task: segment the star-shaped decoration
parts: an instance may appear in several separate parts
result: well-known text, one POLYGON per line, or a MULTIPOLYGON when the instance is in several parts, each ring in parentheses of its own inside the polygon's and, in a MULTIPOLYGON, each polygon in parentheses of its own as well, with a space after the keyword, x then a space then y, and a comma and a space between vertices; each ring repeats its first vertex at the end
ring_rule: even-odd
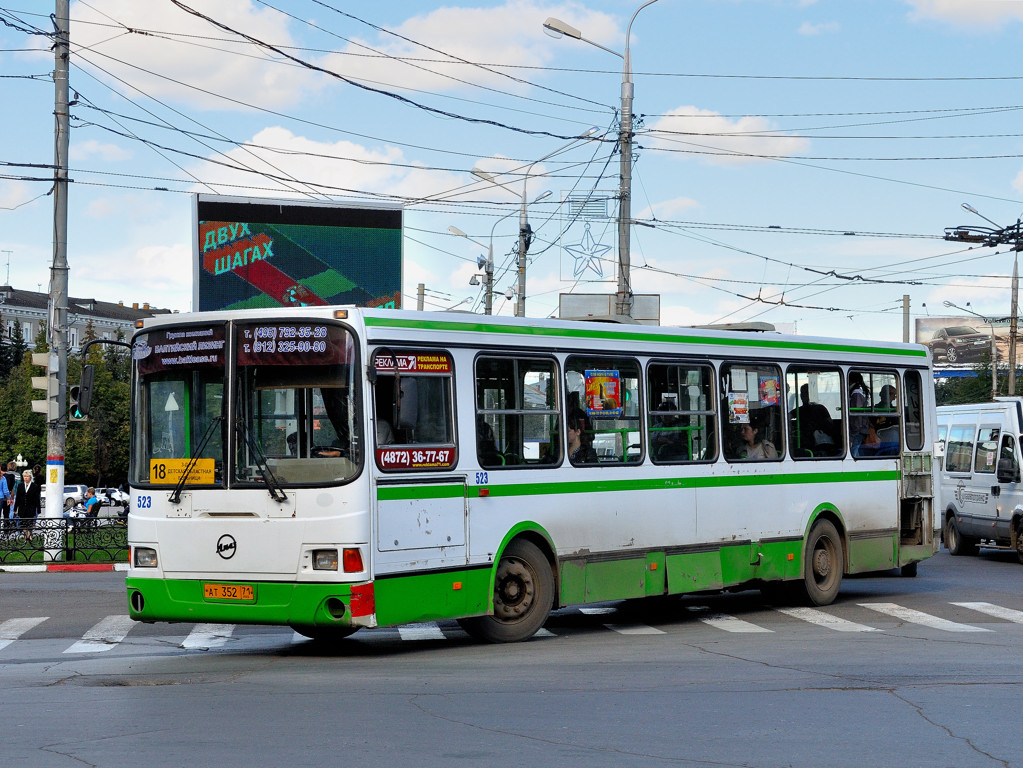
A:
POLYGON ((575 244, 565 246, 575 259, 574 270, 574 276, 578 278, 587 270, 591 270, 600 278, 604 278, 601 257, 612 247, 598 243, 593 237, 590 231, 590 225, 587 221, 582 240, 575 244))

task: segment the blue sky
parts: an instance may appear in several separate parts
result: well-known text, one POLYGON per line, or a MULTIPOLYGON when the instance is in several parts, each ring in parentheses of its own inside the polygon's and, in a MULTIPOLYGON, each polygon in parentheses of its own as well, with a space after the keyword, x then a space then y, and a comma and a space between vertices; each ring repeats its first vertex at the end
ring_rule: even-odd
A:
MULTIPOLYGON (((343 3, 332 0, 81 0, 72 3, 72 112, 69 244, 70 295, 189 310, 192 290, 191 193, 399 201, 405 205, 405 305, 414 306, 417 283, 425 283, 428 308, 481 309, 476 260, 494 235, 496 312, 507 315, 523 183, 530 201, 528 216, 534 234, 527 273, 527 315, 556 314, 559 294, 614 292, 616 240, 613 200, 585 222, 570 215, 565 197, 613 198, 619 183, 615 149, 622 59, 584 41, 550 38, 541 29, 546 17, 560 18, 603 47, 623 52, 626 25, 642 2, 611 0, 589 2, 343 3), (496 174, 504 189, 471 176, 474 166, 496 174), (453 225, 482 245, 449 234, 453 225), (592 127, 599 131, 587 140, 570 141, 592 127)), ((1007 315, 1012 253, 989 248, 968 249, 940 238, 946 226, 987 224, 960 207, 967 202, 1002 225, 1023 215, 1023 128, 1019 90, 1023 2, 957 0, 659 0, 637 14, 630 37, 637 116, 632 215, 649 226, 633 227, 631 280, 635 293, 661 294, 661 322, 676 325, 757 320, 793 327, 801 334, 898 340, 902 333, 902 296, 909 293, 913 318, 946 313, 945 300, 991 315, 1007 315)), ((0 153, 0 274, 16 287, 46 290, 52 258, 52 207, 45 166, 53 162, 53 64, 46 38, 22 30, 50 28, 51 2, 13 0, 0 6, 0 87, 7 110, 0 153)))

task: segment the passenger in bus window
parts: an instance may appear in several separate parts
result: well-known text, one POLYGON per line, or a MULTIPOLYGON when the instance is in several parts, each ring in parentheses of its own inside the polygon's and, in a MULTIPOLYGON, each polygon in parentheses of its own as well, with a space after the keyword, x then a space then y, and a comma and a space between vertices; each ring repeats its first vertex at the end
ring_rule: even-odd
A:
POLYGON ((483 415, 477 415, 477 456, 481 467, 491 467, 500 466, 506 463, 498 450, 492 426, 484 420, 483 415))
POLYGON ((740 450, 740 458, 752 460, 777 459, 778 455, 775 446, 769 441, 760 439, 759 428, 751 423, 743 423, 740 428, 740 435, 745 444, 740 450))
POLYGON ((568 457, 573 464, 592 464, 597 463, 598 459, 596 452, 592 446, 592 434, 589 430, 587 419, 582 411, 576 411, 569 415, 567 422, 568 457))
POLYGON ((850 441, 853 454, 858 455, 859 446, 865 442, 869 433, 869 420, 867 416, 861 414, 870 407, 871 393, 869 388, 865 382, 861 373, 854 371, 849 374, 850 441))
POLYGON ((376 435, 378 445, 394 444, 394 437, 392 428, 388 420, 379 417, 376 422, 376 435))

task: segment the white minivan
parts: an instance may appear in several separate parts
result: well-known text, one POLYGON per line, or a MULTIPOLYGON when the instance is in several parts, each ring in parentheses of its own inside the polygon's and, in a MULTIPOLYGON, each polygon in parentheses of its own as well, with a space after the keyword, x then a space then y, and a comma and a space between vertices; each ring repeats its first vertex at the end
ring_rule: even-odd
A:
POLYGON ((979 546, 1014 548, 1023 563, 1023 484, 1021 480, 1020 438, 1023 431, 1023 397, 998 397, 995 402, 937 407, 938 438, 944 446, 944 457, 941 464, 941 497, 944 503, 942 532, 944 543, 952 555, 975 554, 979 546))

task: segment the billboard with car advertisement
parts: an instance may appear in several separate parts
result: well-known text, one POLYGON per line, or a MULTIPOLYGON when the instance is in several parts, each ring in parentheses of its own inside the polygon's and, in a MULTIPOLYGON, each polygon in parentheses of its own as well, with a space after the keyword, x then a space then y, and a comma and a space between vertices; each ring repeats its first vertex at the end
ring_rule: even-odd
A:
POLYGON ((916 341, 927 346, 930 350, 935 369, 961 369, 989 363, 992 352, 992 337, 998 361, 1008 361, 1009 331, 1008 319, 1000 319, 992 323, 985 322, 983 318, 976 316, 917 317, 916 322, 916 341))
POLYGON ((295 306, 353 305, 401 308, 402 248, 402 208, 398 205, 375 204, 371 206, 317 202, 199 195, 193 197, 193 232, 194 262, 193 307, 197 311, 295 306))

